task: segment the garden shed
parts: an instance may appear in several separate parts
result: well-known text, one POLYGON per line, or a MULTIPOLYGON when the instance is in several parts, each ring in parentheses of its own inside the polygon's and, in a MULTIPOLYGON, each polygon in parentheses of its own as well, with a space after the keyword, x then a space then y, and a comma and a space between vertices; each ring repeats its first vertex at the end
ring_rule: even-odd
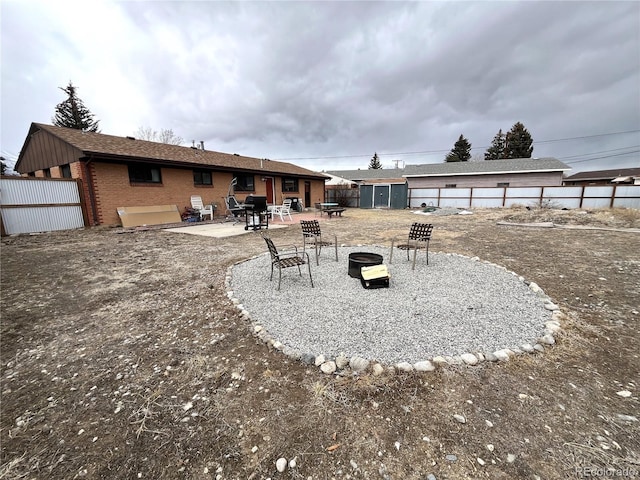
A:
POLYGON ((358 185, 359 193, 359 201, 358 206, 361 208, 379 208, 402 209, 407 207, 408 192, 407 187, 407 181, 403 177, 404 169, 395 168, 393 169, 374 169, 358 170, 328 171, 327 174, 343 178, 358 185))

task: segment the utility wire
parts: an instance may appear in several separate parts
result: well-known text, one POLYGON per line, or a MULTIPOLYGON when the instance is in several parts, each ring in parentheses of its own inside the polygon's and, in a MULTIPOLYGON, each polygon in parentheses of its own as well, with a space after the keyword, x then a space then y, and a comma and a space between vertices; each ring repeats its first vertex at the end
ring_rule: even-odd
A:
POLYGON ((581 154, 562 157, 558 157, 558 159, 566 159, 582 157, 589 155, 599 154, 604 153, 615 152, 621 150, 625 150, 631 148, 640 148, 640 145, 634 145, 627 147, 623 147, 614 149, 595 152, 593 152, 586 154, 581 154))
POLYGON ((577 160, 570 162, 563 162, 571 165, 572 164, 587 162, 589 161, 603 159, 615 157, 623 156, 640 152, 640 150, 635 150, 628 152, 615 154, 603 156, 590 158, 588 159, 577 160))
MULTIPOLYGON (((640 129, 626 131, 592 135, 547 140, 533 141, 533 145, 568 141, 610 136, 627 134, 640 132, 640 129)), ((370 158, 371 154, 358 154, 356 155, 328 156, 310 157, 300 157, 280 158, 279 161, 302 160, 342 159, 351 158, 370 158)), ((429 154, 439 154, 451 152, 451 149, 440 149, 438 150, 430 150, 407 152, 398 152, 378 153, 378 155, 393 156, 426 155, 429 154)), ((489 146, 485 146, 481 147, 472 147, 471 150, 485 150, 489 148, 489 146)))

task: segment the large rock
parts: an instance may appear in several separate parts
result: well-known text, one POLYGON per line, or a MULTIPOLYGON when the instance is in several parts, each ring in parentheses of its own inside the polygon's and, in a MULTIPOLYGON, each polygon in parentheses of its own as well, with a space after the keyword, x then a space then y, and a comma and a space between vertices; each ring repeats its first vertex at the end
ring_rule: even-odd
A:
POLYGON ((432 362, 431 362, 427 360, 423 360, 425 361, 421 361, 414 364, 413 367, 416 371, 425 372, 429 372, 435 370, 435 367, 432 362))
POLYGON ((461 355, 461 357, 465 364, 470 365, 476 365, 478 362, 478 358, 474 355, 470 353, 465 353, 461 355))
POLYGON ((335 372, 336 370, 336 366, 335 362, 331 361, 327 361, 320 365, 320 369, 323 373, 327 374, 331 374, 335 372))
POLYGON ((350 360, 349 365, 351 369, 355 372, 363 372, 368 368, 370 363, 369 360, 359 357, 352 357, 350 360))

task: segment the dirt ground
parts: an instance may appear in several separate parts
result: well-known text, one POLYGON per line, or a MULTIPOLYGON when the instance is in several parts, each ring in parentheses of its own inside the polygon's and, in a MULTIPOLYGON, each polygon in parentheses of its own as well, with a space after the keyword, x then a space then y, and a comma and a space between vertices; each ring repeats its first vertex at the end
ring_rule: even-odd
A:
MULTIPOLYGON (((418 217, 409 211, 347 210, 342 218, 322 219, 323 230, 337 233, 340 244, 384 244, 395 236, 405 236, 412 221, 428 221, 435 225, 431 250, 465 254, 500 264, 539 284, 568 316, 556 344, 541 354, 517 356, 508 362, 438 368, 435 372, 331 376, 273 350, 259 340, 225 294, 225 271, 235 262, 266 251, 264 242, 257 232, 223 239, 169 233, 158 228, 126 232, 119 228, 102 228, 3 238, 1 245, 1 362, 0 479, 144 478, 153 479, 502 479, 621 478, 640 478, 640 231, 639 210, 566 211, 541 209, 477 210, 471 215, 418 217), (497 225, 500 221, 592 226, 602 229, 550 228, 497 225), (280 456, 295 462, 279 474, 275 463, 280 456), (466 423, 456 421, 453 415, 464 415, 466 423)), ((301 243, 299 224, 270 232, 276 243, 301 243)))

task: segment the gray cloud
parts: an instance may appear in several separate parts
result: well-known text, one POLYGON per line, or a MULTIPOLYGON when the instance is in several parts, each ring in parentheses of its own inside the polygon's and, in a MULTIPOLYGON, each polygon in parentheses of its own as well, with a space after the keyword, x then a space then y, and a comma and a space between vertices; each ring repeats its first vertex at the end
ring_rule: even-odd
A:
MULTIPOLYGON (((564 139, 640 129, 640 3, 626 2, 173 2, 116 2, 103 4, 102 10, 81 9, 64 19, 67 9, 27 7, 14 2, 2 2, 2 154, 17 154, 31 121, 49 122, 62 93, 56 89, 71 80, 80 87, 80 96, 101 122, 103 133, 130 135, 140 126, 170 129, 187 140, 204 140, 211 149, 269 158, 343 157, 295 162, 310 168, 365 168, 376 150, 388 167, 395 158, 411 163, 440 162, 461 133, 466 136, 480 155, 500 128, 505 132, 517 121, 522 121, 536 140, 564 139), (96 23, 92 34, 74 32, 69 25, 96 23), (398 153, 433 152, 413 155, 398 153)), ((640 134, 634 133, 534 145, 534 155, 560 158, 640 144, 640 134)), ((611 164, 640 164, 637 154, 574 164, 577 169, 607 168, 611 164)))

